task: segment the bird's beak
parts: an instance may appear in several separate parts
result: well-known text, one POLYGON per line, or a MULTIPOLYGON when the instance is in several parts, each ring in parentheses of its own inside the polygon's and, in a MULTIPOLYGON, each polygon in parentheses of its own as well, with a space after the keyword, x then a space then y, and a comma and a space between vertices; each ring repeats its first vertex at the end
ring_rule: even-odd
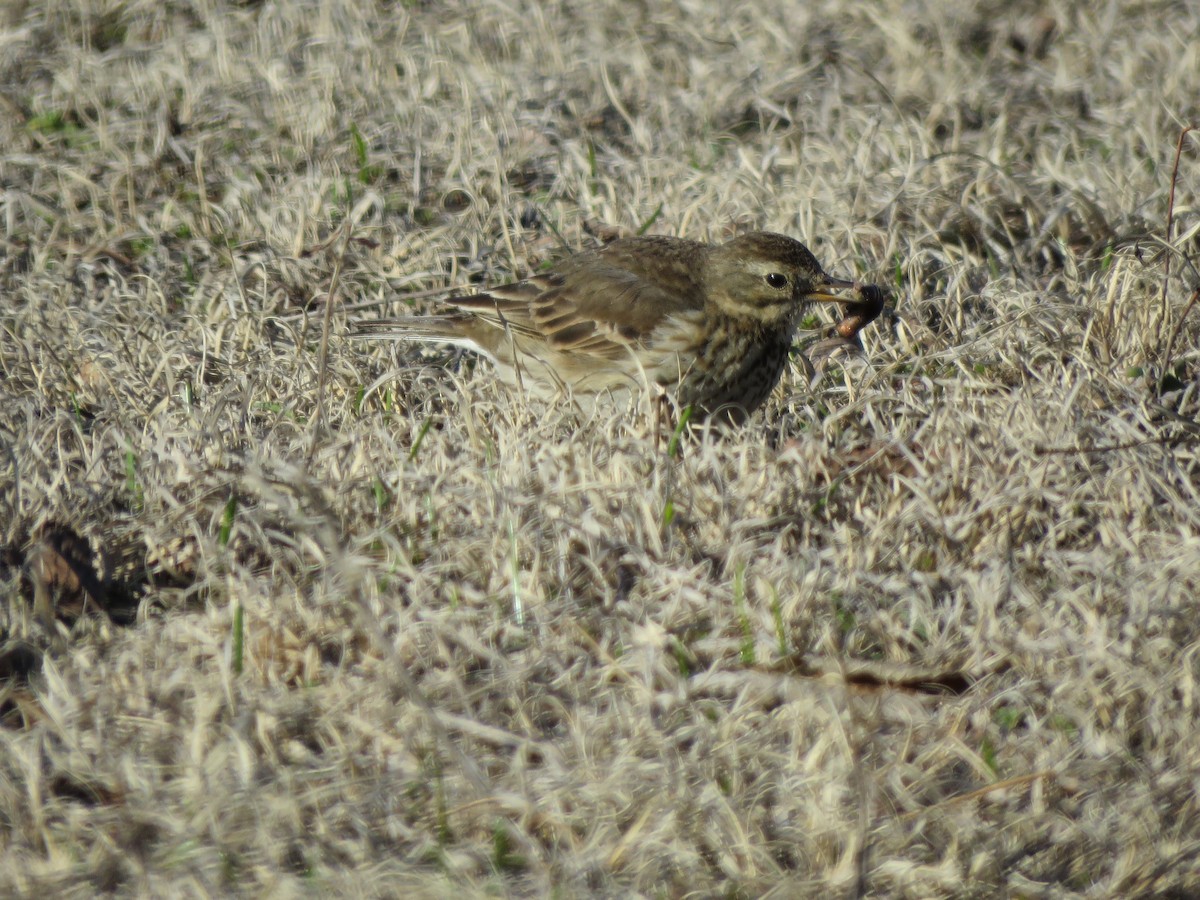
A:
POLYGON ((805 299, 818 302, 831 302, 854 303, 862 302, 860 294, 862 285, 855 282, 824 276, 823 280, 814 283, 810 291, 805 294, 805 299))
POLYGON ((844 339, 852 339, 867 325, 883 312, 888 293, 880 287, 860 282, 852 282, 825 276, 823 280, 815 283, 805 299, 821 302, 838 302, 846 304, 845 314, 837 327, 838 334, 844 339))
POLYGON ((874 319, 883 311, 887 292, 877 286, 857 281, 850 281, 824 276, 822 280, 814 283, 810 291, 804 295, 805 299, 818 302, 834 302, 847 304, 846 316, 861 316, 864 324, 874 319))

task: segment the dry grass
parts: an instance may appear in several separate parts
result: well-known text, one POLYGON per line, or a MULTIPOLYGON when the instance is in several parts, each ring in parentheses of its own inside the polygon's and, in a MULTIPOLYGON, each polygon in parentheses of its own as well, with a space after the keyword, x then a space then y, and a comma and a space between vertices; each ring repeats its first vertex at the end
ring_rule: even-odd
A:
POLYGON ((1200 616, 1200 310, 1184 311, 1197 283, 1197 141, 1185 142, 1170 244, 1164 244, 1174 145, 1183 123, 1200 121, 1200 14, 1186 4, 880 3, 521 3, 248 3, 55 0, 5 7, 0 35, 0 585, 0 894, 89 896, 97 889, 152 895, 962 896, 1191 896, 1200 890, 1200 616), (866 330, 866 357, 829 370, 810 392, 793 372, 762 415, 731 439, 689 441, 671 458, 638 415, 577 417, 508 394, 469 356, 344 341, 346 318, 404 311, 406 293, 523 275, 563 248, 588 245, 591 221, 717 240, 739 228, 770 228, 804 239, 833 272, 893 285, 896 312, 866 330), (325 385, 317 390, 321 316, 337 270, 325 385))

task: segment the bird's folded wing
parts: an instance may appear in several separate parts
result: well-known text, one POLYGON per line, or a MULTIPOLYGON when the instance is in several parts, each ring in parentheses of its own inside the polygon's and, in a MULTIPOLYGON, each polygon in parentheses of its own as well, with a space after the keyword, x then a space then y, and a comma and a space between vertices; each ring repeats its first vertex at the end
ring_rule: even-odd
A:
POLYGON ((477 295, 449 298, 445 304, 471 313, 489 323, 542 342, 554 350, 580 352, 613 359, 625 356, 632 345, 652 340, 654 331, 673 313, 693 308, 692 298, 676 296, 658 285, 621 268, 595 265, 567 276, 550 274, 495 288, 477 295))

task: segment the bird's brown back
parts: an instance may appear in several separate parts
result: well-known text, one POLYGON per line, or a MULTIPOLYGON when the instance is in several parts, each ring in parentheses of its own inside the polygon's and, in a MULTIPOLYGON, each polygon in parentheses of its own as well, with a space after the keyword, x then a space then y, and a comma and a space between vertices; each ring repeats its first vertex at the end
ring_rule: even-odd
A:
POLYGON ((471 338, 493 356, 506 354, 506 344, 524 337, 558 351, 574 350, 611 360, 627 356, 629 346, 645 340, 668 319, 683 313, 697 313, 705 307, 701 272, 709 246, 698 242, 659 236, 643 236, 618 240, 604 247, 568 258, 551 272, 473 295, 448 298, 446 305, 470 312, 480 320, 474 323, 459 319, 457 326, 468 330, 471 338))

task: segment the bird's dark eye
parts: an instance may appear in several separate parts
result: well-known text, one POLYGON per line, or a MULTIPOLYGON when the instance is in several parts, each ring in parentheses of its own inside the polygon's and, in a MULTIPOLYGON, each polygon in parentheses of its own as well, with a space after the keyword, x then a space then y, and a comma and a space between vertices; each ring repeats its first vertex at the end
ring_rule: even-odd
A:
POLYGON ((773 288, 782 289, 788 285, 788 278, 783 274, 776 272, 765 275, 766 283, 773 288))

